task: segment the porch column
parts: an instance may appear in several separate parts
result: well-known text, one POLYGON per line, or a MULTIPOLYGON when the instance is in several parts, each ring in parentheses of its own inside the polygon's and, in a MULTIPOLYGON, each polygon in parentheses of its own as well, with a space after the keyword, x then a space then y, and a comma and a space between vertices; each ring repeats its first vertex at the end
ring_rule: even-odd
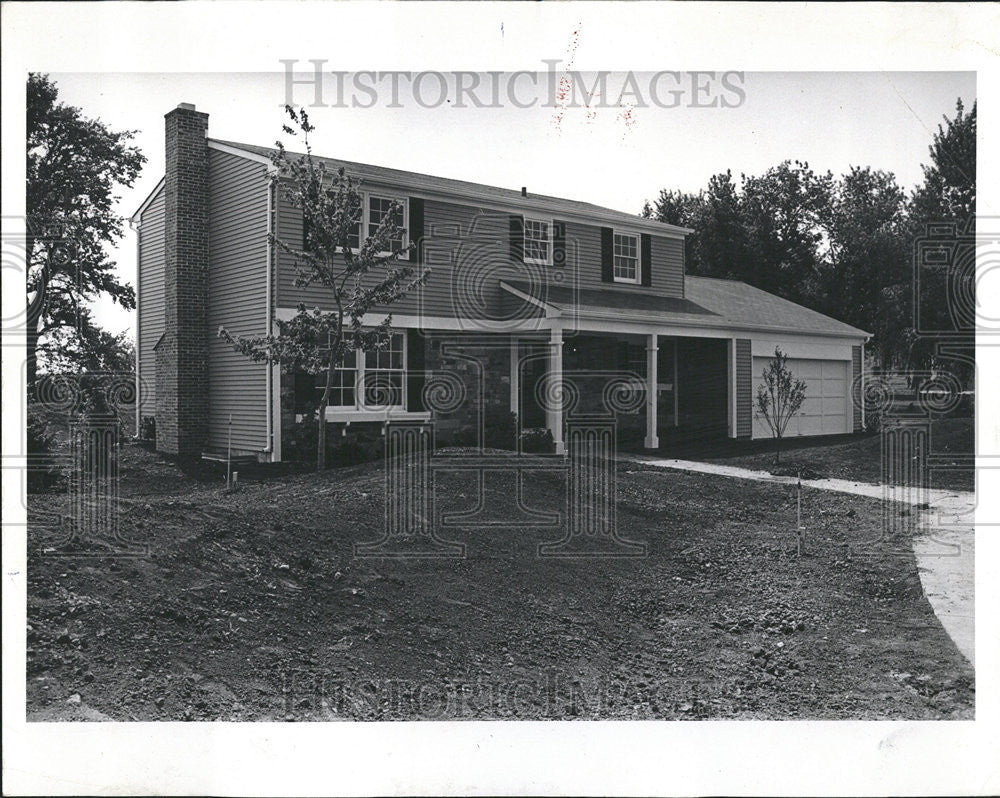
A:
POLYGON ((565 454, 565 446, 563 438, 563 393, 561 388, 563 376, 562 365, 562 356, 563 342, 561 328, 552 328, 549 346, 549 374, 554 388, 546 404, 546 425, 553 436, 555 454, 565 454))
POLYGON ((658 379, 657 369, 658 353, 658 335, 654 333, 648 335, 646 348, 647 356, 647 382, 646 429, 645 448, 654 449, 659 447, 657 431, 658 379))
POLYGON ((519 340, 516 335, 512 335, 510 341, 510 371, 509 375, 510 387, 510 412, 516 415, 519 411, 519 340))

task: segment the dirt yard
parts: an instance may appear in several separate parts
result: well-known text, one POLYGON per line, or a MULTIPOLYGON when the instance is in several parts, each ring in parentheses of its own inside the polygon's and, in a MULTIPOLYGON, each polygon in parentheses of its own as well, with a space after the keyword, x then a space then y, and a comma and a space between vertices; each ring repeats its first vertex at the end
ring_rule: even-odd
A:
MULTIPOLYGON (((649 543, 647 559, 539 559, 536 544, 561 536, 555 529, 484 526, 489 520, 516 520, 514 476, 500 472, 490 475, 475 525, 445 535, 467 544, 467 557, 456 560, 374 560, 353 558, 353 543, 379 538, 385 493, 380 463, 311 475, 286 475, 244 484, 238 493, 225 494, 218 481, 196 480, 141 448, 124 448, 122 532, 151 546, 148 558, 62 556, 41 550, 52 542, 43 520, 68 509, 63 494, 31 495, 27 653, 28 718, 34 720, 251 720, 573 718, 674 719, 948 719, 974 716, 974 672, 942 630, 921 590, 909 541, 879 541, 879 505, 871 500, 811 490, 803 495, 808 552, 796 555, 794 492, 785 487, 628 466, 619 471, 619 528, 623 536, 649 543)), ((475 477, 455 473, 441 478, 437 500, 452 510, 476 508, 475 477)), ((525 479, 524 500, 530 508, 559 509, 565 495, 558 477, 550 475, 525 479)))

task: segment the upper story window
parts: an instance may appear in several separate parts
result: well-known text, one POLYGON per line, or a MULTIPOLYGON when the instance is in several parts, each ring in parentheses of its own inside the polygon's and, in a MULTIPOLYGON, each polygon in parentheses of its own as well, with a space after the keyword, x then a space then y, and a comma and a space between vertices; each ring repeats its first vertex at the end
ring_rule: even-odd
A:
MULTIPOLYGON (((384 218, 392 213, 394 223, 400 231, 398 236, 390 241, 394 251, 402 251, 408 244, 408 202, 406 198, 398 198, 368 194, 366 203, 368 236, 373 235, 384 218)), ((400 259, 408 259, 410 253, 404 252, 400 255, 400 259)), ((382 252, 381 255, 388 255, 390 252, 382 252)))
POLYGON ((639 237, 635 235, 615 232, 614 237, 614 253, 613 274, 615 281, 637 283, 639 279, 639 237))
POLYGON ((524 262, 541 265, 551 265, 553 252, 553 226, 551 220, 544 220, 524 218, 524 262))
MULTIPOLYGON (((400 259, 409 260, 409 252, 404 250, 409 244, 409 203, 407 198, 399 198, 372 194, 368 194, 363 197, 356 221, 348 235, 347 245, 353 252, 357 252, 360 247, 362 239, 362 231, 367 231, 368 236, 373 235, 384 218, 391 213, 400 232, 391 242, 392 249, 401 251, 400 259), (394 209, 394 203, 399 205, 394 209)), ((303 249, 309 249, 309 224, 304 219, 303 230, 303 249)), ((381 256, 388 256, 391 252, 386 251, 377 253, 381 256)))

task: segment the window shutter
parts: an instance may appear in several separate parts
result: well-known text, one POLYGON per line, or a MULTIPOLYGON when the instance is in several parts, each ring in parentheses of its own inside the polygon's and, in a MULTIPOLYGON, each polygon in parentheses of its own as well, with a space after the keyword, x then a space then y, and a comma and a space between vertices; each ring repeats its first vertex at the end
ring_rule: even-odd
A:
POLYGON ((523 217, 512 215, 509 217, 510 235, 510 258, 516 262, 523 262, 524 253, 523 222, 523 217))
POLYGON ((407 411, 412 412, 420 412, 424 411, 423 398, 423 391, 425 383, 425 360, 424 356, 425 338, 422 332, 416 329, 409 329, 406 334, 407 350, 407 406, 407 411))
POLYGON ((607 282, 614 282, 614 233, 612 228, 601 227, 601 255, 602 281, 607 282))
POLYGON ((566 223, 561 221, 553 221, 553 265, 557 267, 564 267, 566 264, 566 223))
POLYGON ((651 286, 651 236, 647 234, 641 234, 641 284, 644 286, 651 286))
POLYGON ((319 395, 316 390, 316 376, 303 371, 297 370, 293 373, 294 413, 306 413, 310 407, 316 405, 319 395))
POLYGON ((301 247, 303 252, 309 252, 310 249, 308 241, 311 228, 311 223, 308 217, 303 212, 302 225, 302 242, 301 247))
POLYGON ((411 262, 418 264, 423 264, 424 214, 424 202, 423 198, 409 197, 409 236, 410 242, 417 245, 410 255, 411 262))

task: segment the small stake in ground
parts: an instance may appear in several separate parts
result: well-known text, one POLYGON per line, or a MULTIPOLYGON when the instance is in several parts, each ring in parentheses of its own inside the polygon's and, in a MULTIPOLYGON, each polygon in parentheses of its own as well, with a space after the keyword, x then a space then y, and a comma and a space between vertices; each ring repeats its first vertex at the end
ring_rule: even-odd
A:
POLYGON ((797 473, 798 477, 797 482, 797 552, 800 557, 805 547, 805 529, 802 524, 801 509, 801 469, 797 473))
POLYGON ((231 477, 231 448, 232 426, 232 414, 229 414, 228 427, 227 454, 227 477, 226 479, 227 489, 232 488, 231 477))

